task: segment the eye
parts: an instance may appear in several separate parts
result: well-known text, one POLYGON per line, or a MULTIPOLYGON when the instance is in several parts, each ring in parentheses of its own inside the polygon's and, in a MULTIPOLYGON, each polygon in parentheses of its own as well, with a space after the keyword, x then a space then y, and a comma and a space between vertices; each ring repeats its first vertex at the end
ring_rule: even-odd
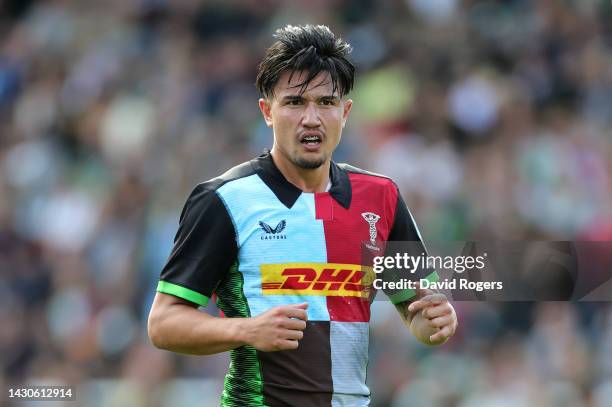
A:
POLYGON ((303 102, 299 99, 292 99, 287 102, 288 106, 289 105, 295 106, 303 104, 301 103, 303 102))

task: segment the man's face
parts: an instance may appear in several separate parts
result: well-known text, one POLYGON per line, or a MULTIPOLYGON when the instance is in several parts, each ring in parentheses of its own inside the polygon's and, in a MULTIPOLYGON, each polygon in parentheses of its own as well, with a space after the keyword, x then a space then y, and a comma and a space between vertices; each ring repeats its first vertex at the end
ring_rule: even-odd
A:
POLYGON ((300 88, 295 86, 301 83, 306 76, 306 72, 296 71, 289 83, 290 72, 286 71, 281 76, 274 89, 274 95, 267 99, 259 99, 259 105, 268 126, 273 128, 274 136, 274 147, 279 153, 279 159, 287 161, 300 168, 307 169, 316 169, 331 159, 331 155, 340 141, 342 129, 346 123, 352 104, 351 99, 341 99, 338 95, 338 91, 332 94, 332 84, 330 75, 326 72, 322 72, 311 81, 303 94, 299 94, 300 88))

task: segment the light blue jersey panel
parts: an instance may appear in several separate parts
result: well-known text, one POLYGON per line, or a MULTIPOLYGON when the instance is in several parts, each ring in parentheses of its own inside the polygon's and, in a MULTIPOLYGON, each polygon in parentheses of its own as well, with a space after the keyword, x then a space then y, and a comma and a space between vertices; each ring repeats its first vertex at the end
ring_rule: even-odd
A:
POLYGON ((256 174, 229 182, 220 187, 217 192, 225 204, 237 230, 239 271, 244 275, 244 291, 252 316, 256 316, 275 306, 304 302, 309 302, 308 317, 310 321, 330 321, 326 296, 283 295, 262 295, 260 264, 309 263, 327 263, 327 257, 323 222, 315 219, 315 209, 314 194, 301 194, 291 209, 285 206, 256 174), (270 231, 265 230, 266 225, 270 231))

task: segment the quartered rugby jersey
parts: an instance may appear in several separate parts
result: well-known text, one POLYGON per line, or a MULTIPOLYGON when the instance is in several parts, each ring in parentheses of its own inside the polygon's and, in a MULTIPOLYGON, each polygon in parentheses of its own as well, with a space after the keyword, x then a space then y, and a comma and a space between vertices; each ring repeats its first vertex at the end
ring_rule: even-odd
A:
MULTIPOLYGON (((368 173, 347 165, 331 163, 330 175, 332 185, 328 192, 305 193, 286 180, 275 165, 270 154, 265 154, 232 169, 218 178, 199 184, 192 192, 183 209, 173 251, 161 274, 158 291, 180 297, 203 306, 216 293, 217 305, 227 317, 254 317, 275 306, 304 302, 309 302, 307 326, 296 350, 261 352, 250 346, 243 346, 230 351, 230 365, 221 399, 221 406, 365 406, 369 404, 369 390, 366 383, 370 310, 370 298, 363 296, 362 241, 374 249, 383 246, 385 241, 420 241, 419 232, 394 183, 388 178, 368 173)), ((390 296, 394 303, 409 299, 415 293, 406 289, 390 296)), ((415 275, 414 279, 438 277, 435 272, 430 275, 415 275)))

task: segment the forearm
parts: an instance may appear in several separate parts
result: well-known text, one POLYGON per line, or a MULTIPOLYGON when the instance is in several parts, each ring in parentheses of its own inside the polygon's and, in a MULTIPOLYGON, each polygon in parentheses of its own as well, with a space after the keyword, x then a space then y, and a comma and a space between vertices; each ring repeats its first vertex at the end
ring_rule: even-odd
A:
POLYGON ((179 353, 203 355, 215 354, 233 349, 246 344, 246 330, 244 326, 247 322, 248 318, 217 318, 186 305, 180 304, 173 304, 173 309, 167 312, 150 313, 148 324, 149 336, 154 345, 159 348, 179 353))
POLYGON ((290 304, 274 307, 255 317, 243 318, 217 318, 197 310, 195 304, 171 295, 158 292, 155 297, 148 320, 148 334, 153 344, 159 348, 181 353, 205 355, 223 352, 248 344, 261 352, 296 349, 306 327, 308 303, 290 304))

